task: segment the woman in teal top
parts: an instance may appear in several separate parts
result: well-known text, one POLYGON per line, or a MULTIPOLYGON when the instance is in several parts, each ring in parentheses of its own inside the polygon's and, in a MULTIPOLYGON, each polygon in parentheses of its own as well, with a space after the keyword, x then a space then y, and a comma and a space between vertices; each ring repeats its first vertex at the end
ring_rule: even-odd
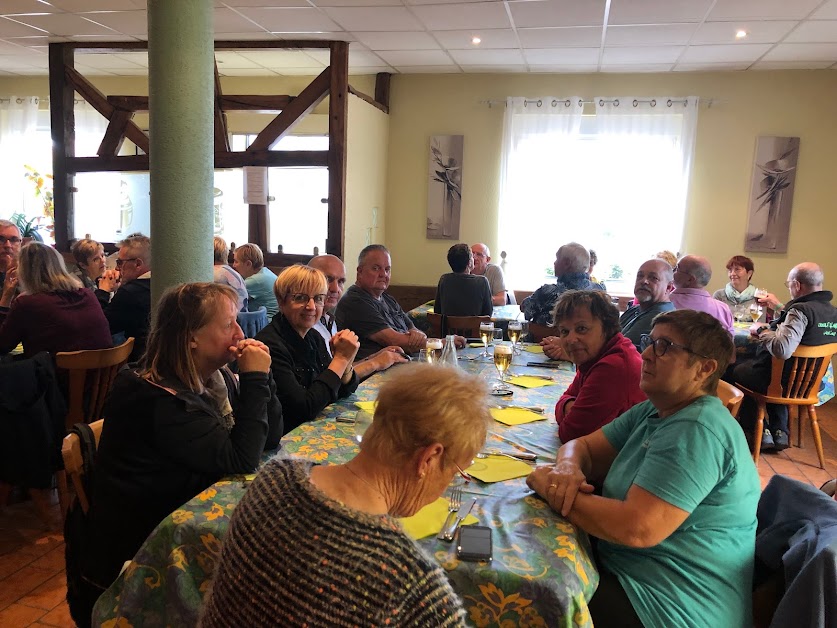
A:
POLYGON ((643 364, 640 387, 648 398, 599 430, 560 447, 555 465, 538 467, 527 481, 558 512, 599 540, 597 547, 600 584, 588 607, 596 628, 640 626, 736 627, 751 626, 751 584, 760 482, 742 431, 715 394, 719 378, 734 354, 730 336, 712 315, 689 310, 677 310, 657 315, 651 333, 641 338, 643 364), (593 495, 593 484, 602 483, 602 497, 593 495))

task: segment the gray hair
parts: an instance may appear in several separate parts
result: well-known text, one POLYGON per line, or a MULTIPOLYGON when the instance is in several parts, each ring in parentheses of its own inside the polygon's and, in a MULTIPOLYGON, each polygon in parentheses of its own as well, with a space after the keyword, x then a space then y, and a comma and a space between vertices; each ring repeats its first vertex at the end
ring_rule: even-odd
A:
POLYGON ((141 259, 146 267, 151 267, 151 241, 149 237, 139 233, 130 235, 119 243, 120 248, 127 248, 131 256, 141 259))
POLYGON ((83 287, 81 282, 67 271, 63 258, 60 253, 50 246, 37 242, 32 242, 21 248, 18 263, 18 273, 21 289, 28 294, 35 294, 57 292, 71 292, 83 287))
POLYGON ((19 235, 21 234, 20 229, 14 222, 4 219, 0 219, 0 229, 4 229, 12 227, 16 229, 17 230, 19 235))
POLYGON ((812 264, 801 264, 795 268, 795 279, 802 285, 812 287, 817 287, 822 286, 824 279, 824 274, 822 270, 818 265, 812 264))
POLYGON ((560 247, 557 252, 558 259, 565 259, 569 261, 568 268, 568 272, 573 273, 587 273, 590 265, 590 255, 587 249, 580 244, 575 242, 571 242, 560 247))
POLYGON ((363 266, 367 255, 374 251, 380 251, 389 255, 389 251, 384 245, 380 244, 372 244, 365 247, 360 253, 358 257, 358 267, 363 266))

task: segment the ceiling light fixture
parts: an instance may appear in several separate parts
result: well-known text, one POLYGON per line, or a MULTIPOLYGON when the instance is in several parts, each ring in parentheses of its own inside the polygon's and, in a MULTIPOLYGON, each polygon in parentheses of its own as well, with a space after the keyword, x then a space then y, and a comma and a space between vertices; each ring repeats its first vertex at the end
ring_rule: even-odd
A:
POLYGON ((471 42, 473 45, 477 45, 481 43, 481 38, 477 36, 473 36, 471 40, 471 42))
POLYGON ((736 39, 741 39, 746 38, 748 34, 746 30, 741 29, 737 31, 735 35, 736 39))

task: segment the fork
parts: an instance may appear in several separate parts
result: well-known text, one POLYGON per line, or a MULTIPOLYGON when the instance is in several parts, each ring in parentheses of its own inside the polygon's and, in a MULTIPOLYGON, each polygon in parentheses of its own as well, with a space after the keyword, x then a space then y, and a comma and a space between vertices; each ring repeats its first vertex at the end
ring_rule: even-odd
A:
POLYGON ((460 508, 461 504, 462 491, 461 487, 454 487, 451 491, 449 499, 449 512, 442 527, 437 535, 437 539, 441 540, 445 540, 444 534, 452 522, 452 519, 460 508))

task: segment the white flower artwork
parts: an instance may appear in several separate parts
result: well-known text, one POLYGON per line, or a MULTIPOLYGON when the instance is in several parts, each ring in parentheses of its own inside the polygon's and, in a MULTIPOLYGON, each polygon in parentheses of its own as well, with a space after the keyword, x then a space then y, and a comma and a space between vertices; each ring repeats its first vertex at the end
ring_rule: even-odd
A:
POLYGON ((464 135, 459 135, 431 136, 429 159, 426 238, 433 239, 459 240, 462 180, 462 166, 464 147, 464 135))

